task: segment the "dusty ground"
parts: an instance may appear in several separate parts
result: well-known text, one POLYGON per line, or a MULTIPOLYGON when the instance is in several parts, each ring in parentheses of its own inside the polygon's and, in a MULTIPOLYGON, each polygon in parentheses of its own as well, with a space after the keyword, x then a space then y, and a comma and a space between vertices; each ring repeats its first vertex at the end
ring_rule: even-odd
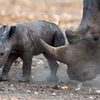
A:
MULTIPOLYGON (((60 81, 59 83, 49 83, 44 80, 47 78, 50 72, 48 65, 45 58, 44 59, 43 55, 40 55, 33 58, 32 69, 32 82, 28 83, 21 83, 17 82, 19 78, 22 74, 21 70, 22 64, 21 59, 19 59, 13 64, 12 68, 9 73, 10 80, 7 82, 0 82, 0 100, 52 100, 100 100, 100 78, 99 76, 93 80, 84 83, 76 82, 69 82, 68 75, 66 74, 67 66, 61 63, 59 63, 59 69, 57 75, 59 77, 60 81)), ((64 32, 66 28, 75 29, 78 27, 78 26, 81 20, 82 12, 82 0, 19 0, 9 0, 5 2, 4 0, 0 0, 0 25, 5 24, 12 25, 20 21, 32 21, 40 19, 42 19, 53 22, 57 23, 61 28, 64 32)), ((0 69, 0 74, 2 70, 3 69, 0 69)))

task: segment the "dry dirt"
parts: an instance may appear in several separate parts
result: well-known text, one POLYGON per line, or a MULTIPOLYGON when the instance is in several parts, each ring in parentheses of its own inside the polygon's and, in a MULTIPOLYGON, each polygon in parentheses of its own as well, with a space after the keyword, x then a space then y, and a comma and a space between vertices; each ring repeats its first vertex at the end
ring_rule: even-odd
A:
MULTIPOLYGON (((94 80, 83 83, 74 81, 73 82, 69 81, 67 73, 66 74, 67 67, 65 64, 59 63, 59 69, 57 73, 57 75, 60 79, 59 83, 49 83, 45 81, 48 76, 50 72, 48 65, 45 58, 44 59, 43 55, 41 55, 33 57, 32 68, 32 82, 28 83, 19 83, 18 80, 20 76, 21 78, 22 72, 22 63, 21 59, 18 59, 12 66, 12 68, 9 73, 9 78, 10 78, 8 82, 0 82, 0 100, 52 100, 100 100, 100 79, 99 75, 94 80)), ((14 25, 16 23, 22 21, 32 21, 42 19, 53 22, 57 23, 61 28, 63 32, 67 29, 69 28, 75 30, 78 26, 81 20, 82 14, 82 0, 11 0, 3 1, 5 0, 0 0, 0 24, 14 25)), ((2 70, 3 69, 0 69, 0 74, 2 70)))

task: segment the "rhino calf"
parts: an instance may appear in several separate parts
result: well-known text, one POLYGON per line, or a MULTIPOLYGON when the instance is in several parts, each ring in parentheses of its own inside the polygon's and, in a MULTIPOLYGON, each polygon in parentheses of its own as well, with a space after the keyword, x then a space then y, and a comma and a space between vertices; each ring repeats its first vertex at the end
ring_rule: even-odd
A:
POLYGON ((59 27, 56 24, 41 20, 36 21, 27 23, 22 22, 18 23, 14 26, 10 26, 12 27, 3 35, 3 31, 1 34, 0 43, 0 50, 2 58, 0 56, 0 67, 4 64, 3 70, 1 75, 0 80, 7 80, 8 78, 8 73, 11 68, 12 63, 19 57, 23 60, 23 64, 22 69, 23 75, 21 80, 19 81, 29 81, 31 73, 31 69, 32 59, 33 55, 37 55, 43 53, 43 54, 46 58, 50 67, 51 73, 48 79, 46 80, 51 81, 57 81, 58 79, 58 77, 56 75, 58 67, 58 64, 55 59, 54 59, 47 54, 42 47, 41 43, 40 42, 40 38, 44 40, 47 43, 52 46, 53 46, 57 47, 65 44, 65 39, 63 34, 59 27), (6 51, 4 50, 7 49, 6 51))

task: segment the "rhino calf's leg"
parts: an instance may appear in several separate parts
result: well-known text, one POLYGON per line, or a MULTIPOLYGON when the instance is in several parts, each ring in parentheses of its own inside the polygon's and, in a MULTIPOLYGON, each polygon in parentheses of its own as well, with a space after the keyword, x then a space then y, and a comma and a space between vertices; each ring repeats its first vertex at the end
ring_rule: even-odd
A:
POLYGON ((45 54, 44 55, 46 58, 50 67, 50 72, 51 70, 49 77, 47 79, 48 82, 57 82, 59 80, 56 74, 59 67, 59 66, 56 60, 52 58, 45 54))
POLYGON ((32 60, 32 56, 29 52, 25 54, 24 53, 23 59, 22 57, 23 63, 22 69, 23 75, 18 81, 21 82, 26 82, 30 81, 31 77, 31 68, 32 60))
POLYGON ((15 54, 10 54, 10 55, 7 60, 7 61, 4 66, 2 72, 1 76, 0 77, 0 81, 7 81, 8 79, 8 72, 10 71, 12 63, 19 57, 15 54))

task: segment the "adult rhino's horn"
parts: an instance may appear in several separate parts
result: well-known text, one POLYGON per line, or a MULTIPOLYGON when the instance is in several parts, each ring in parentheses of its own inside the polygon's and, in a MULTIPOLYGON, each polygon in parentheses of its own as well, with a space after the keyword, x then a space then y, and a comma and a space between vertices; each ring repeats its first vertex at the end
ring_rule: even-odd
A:
POLYGON ((66 60, 66 52, 67 54, 66 50, 66 46, 57 47, 53 47, 49 45, 41 39, 40 40, 40 41, 43 47, 45 52, 50 56, 55 59, 63 63, 67 63, 66 60))

